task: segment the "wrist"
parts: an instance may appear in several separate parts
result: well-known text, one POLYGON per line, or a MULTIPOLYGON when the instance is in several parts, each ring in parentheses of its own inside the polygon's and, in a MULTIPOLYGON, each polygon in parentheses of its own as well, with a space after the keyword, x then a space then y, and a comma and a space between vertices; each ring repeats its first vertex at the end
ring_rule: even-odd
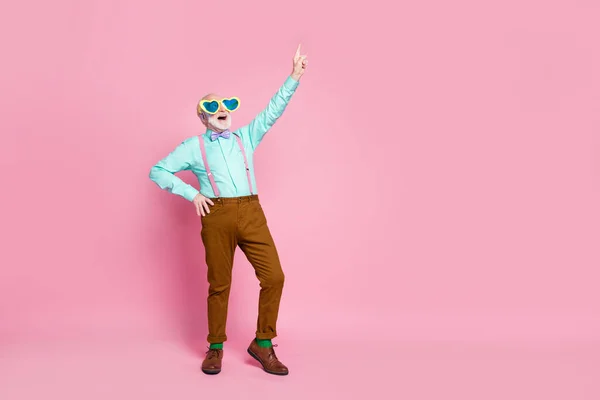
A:
POLYGON ((294 72, 289 76, 296 81, 299 81, 300 80, 301 74, 295 73, 294 72))

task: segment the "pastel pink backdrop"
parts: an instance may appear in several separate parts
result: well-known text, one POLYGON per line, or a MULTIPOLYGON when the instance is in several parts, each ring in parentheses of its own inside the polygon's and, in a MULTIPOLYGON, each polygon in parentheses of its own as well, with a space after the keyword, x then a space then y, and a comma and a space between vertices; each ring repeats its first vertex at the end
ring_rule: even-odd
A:
MULTIPOLYGON (((185 138, 204 131, 193 110, 199 97, 212 91, 241 97, 243 106, 233 119, 236 128, 252 120, 291 71, 291 57, 299 41, 310 58, 309 68, 289 108, 258 149, 256 167, 260 194, 288 276, 280 320, 281 339, 296 337, 344 340, 461 339, 597 339, 600 332, 599 261, 600 154, 598 4, 591 1, 519 1, 333 2, 231 1, 226 4, 179 1, 58 1, 3 4, 1 87, 2 176, 0 278, 0 340, 99 337, 173 338, 194 348, 204 346, 206 282, 199 222, 190 203, 160 190, 148 179, 149 168, 185 138)), ((254 332, 258 284, 247 261, 239 252, 235 265, 229 332, 232 340, 247 341, 254 332)), ((189 172, 179 176, 197 186, 189 172)))

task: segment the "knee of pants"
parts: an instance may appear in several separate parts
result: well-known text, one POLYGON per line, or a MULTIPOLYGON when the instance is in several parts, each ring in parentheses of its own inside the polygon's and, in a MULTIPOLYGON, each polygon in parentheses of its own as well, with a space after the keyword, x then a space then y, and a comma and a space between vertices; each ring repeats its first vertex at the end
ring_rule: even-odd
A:
POLYGON ((212 291, 216 291, 220 292, 225 291, 229 289, 231 285, 232 279, 231 273, 221 270, 217 268, 212 268, 208 270, 207 278, 209 285, 209 289, 212 291))
POLYGON ((285 279, 283 272, 279 272, 281 273, 272 273, 267 276, 262 278, 261 281, 261 286, 265 288, 276 288, 283 287, 285 279))
POLYGON ((209 293, 212 294, 218 294, 223 293, 229 291, 229 290, 231 286, 231 282, 227 282, 229 283, 216 283, 210 284, 209 289, 209 293))

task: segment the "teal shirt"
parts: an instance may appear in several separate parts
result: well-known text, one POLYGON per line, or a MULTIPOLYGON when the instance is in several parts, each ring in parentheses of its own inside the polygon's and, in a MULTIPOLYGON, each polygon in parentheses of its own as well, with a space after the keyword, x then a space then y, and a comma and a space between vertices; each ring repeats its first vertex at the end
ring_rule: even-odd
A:
POLYGON ((254 152, 260 142, 268 131, 282 114, 299 84, 300 83, 289 76, 284 83, 270 101, 267 107, 247 125, 232 132, 232 137, 225 139, 220 137, 212 141, 210 137, 211 131, 207 130, 205 134, 186 139, 168 155, 151 168, 149 177, 162 189, 192 201, 199 192, 206 197, 212 198, 216 197, 207 175, 200 150, 199 141, 204 139, 208 163, 220 193, 220 197, 233 197, 246 196, 251 194, 248 182, 243 156, 236 139, 233 135, 237 135, 241 138, 247 156, 254 194, 258 193, 254 170, 254 152), (174 175, 182 170, 191 170, 199 180, 200 192, 174 175))

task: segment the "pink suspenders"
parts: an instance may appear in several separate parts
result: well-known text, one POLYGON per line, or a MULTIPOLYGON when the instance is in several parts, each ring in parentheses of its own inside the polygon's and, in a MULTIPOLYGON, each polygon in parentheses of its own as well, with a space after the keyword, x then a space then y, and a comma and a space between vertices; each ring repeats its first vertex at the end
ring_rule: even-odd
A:
POLYGON ((248 183, 251 195, 252 194, 254 194, 249 167, 245 151, 240 137, 234 134, 235 137, 241 150, 242 154, 244 158, 244 162, 247 176, 248 183))
MULTIPOLYGON (((203 135, 200 135, 199 138, 200 148, 204 165, 211 185, 216 197, 220 197, 220 193, 217 186, 207 160, 204 139, 203 135)), ((236 138, 241 151, 244 158, 244 162, 248 181, 249 187, 251 194, 253 194, 253 190, 250 173, 249 167, 245 151, 240 137, 234 134, 231 134, 236 138)))

